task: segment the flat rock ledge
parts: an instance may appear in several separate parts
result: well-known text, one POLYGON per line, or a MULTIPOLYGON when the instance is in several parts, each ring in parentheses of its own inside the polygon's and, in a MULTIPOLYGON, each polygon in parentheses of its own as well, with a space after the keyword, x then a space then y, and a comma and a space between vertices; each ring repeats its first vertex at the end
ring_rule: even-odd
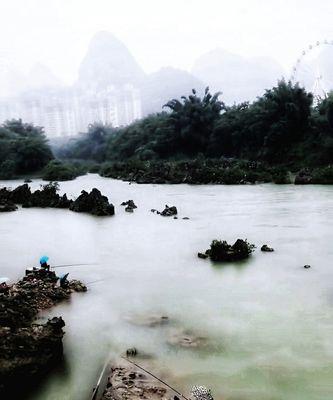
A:
POLYGON ((35 323, 39 311, 46 309, 62 301, 67 300, 74 291, 87 291, 85 285, 78 281, 71 281, 66 289, 59 287, 57 283, 58 279, 53 271, 37 270, 27 270, 26 276, 0 293, 0 398, 24 398, 19 396, 27 393, 27 390, 33 387, 54 367, 63 360, 63 347, 62 340, 64 333, 63 328, 65 324, 61 317, 54 317, 43 324, 35 323))
POLYGON ((173 400, 175 397, 175 393, 173 392, 157 380, 153 378, 148 374, 125 361, 112 366, 110 370, 110 373, 107 379, 107 383, 103 394, 100 400, 106 400, 115 399, 119 400, 123 399, 132 400, 140 400, 144 399, 155 400, 173 400))

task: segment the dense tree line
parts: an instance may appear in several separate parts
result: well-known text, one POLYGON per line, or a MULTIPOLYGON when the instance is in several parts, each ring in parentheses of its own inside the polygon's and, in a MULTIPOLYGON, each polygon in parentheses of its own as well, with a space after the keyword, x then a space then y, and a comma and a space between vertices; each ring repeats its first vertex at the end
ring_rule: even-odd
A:
POLYGON ((308 93, 302 88, 289 82, 280 81, 276 87, 266 91, 264 95, 252 103, 244 103, 228 107, 220 100, 220 93, 212 95, 207 88, 203 96, 199 96, 195 90, 187 97, 183 96, 180 100, 174 99, 168 102, 161 113, 151 115, 128 126, 116 129, 109 126, 92 125, 87 133, 60 150, 59 154, 65 158, 90 159, 97 162, 112 161, 123 161, 128 159, 151 160, 173 160, 192 159, 197 157, 214 158, 228 157, 263 161, 269 164, 303 165, 307 166, 326 165, 333 161, 333 93, 314 107, 312 94, 308 93))
POLYGON ((42 128, 30 124, 24 123, 20 120, 14 120, 6 122, 0 126, 0 179, 8 179, 21 174, 32 173, 40 170, 54 157, 48 143, 46 137, 42 128))

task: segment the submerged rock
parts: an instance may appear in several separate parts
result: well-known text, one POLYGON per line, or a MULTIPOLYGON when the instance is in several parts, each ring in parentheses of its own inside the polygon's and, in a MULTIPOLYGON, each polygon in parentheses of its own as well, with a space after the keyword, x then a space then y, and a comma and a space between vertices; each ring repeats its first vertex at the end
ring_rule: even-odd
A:
POLYGON ((102 195, 99 189, 93 188, 90 193, 86 192, 85 190, 81 191, 81 195, 70 205, 69 209, 76 212, 87 212, 99 216, 103 216, 114 215, 114 205, 110 204, 107 197, 102 195))
POLYGON ((264 244, 263 246, 262 244, 261 251, 264 252, 274 252, 274 249, 270 247, 266 244, 264 244))
MULTIPOLYGON (((250 254, 255 250, 255 244, 250 244, 247 240, 237 239, 233 245, 229 245, 226 241, 214 240, 212 242, 209 249, 204 253, 208 257, 213 261, 219 262, 220 261, 236 261, 244 259, 250 256, 250 254)), ((198 257, 203 258, 203 253, 198 253, 198 257)))
POLYGON ((158 315, 150 315, 146 316, 130 316, 126 317, 126 320, 131 323, 135 325, 151 327, 162 326, 168 324, 170 321, 169 317, 165 315, 160 316, 158 315))
POLYGON ((174 346, 186 348, 200 348, 205 347, 208 345, 208 341, 206 337, 202 336, 198 336, 193 333, 194 332, 179 330, 181 331, 176 331, 171 334, 168 339, 168 344, 174 346))

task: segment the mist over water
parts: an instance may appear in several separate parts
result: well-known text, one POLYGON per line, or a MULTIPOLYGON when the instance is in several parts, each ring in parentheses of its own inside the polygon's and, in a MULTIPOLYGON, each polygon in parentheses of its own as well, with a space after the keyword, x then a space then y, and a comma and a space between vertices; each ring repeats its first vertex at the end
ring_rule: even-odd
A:
MULTIPOLYGON (((333 230, 333 188, 329 186, 258 185, 241 186, 137 185, 88 175, 60 185, 61 192, 71 196, 78 196, 81 190, 96 187, 116 206, 116 216, 106 218, 53 209, 24 209, 0 215, 1 259, 1 274, 14 280, 22 276, 26 267, 36 265, 41 254, 48 254, 52 265, 96 262, 96 265, 57 269, 59 273, 69 271, 71 277, 92 283, 87 293, 74 295, 70 301, 42 314, 41 318, 62 314, 66 323, 64 340, 65 366, 62 372, 52 372, 30 400, 88 399, 106 358, 115 358, 134 345, 139 351, 151 354, 153 359, 138 361, 187 395, 193 384, 202 384, 211 388, 215 399, 242 400, 331 400, 333 396, 333 346, 332 339, 333 317, 333 230), (247 261, 240 263, 216 264, 196 258, 197 251, 204 251, 215 237, 232 242, 239 238, 246 238, 259 247, 247 261), (201 349, 181 349, 168 344, 168 338, 174 331, 184 329, 207 338, 207 346, 201 349), (167 315, 170 319, 170 325, 151 328, 129 322, 151 315, 167 315), (178 206, 179 220, 163 218, 150 212, 152 208, 162 209, 165 204, 178 206), (133 214, 126 213, 118 204, 132 198, 139 207, 133 214), (260 253, 260 246, 265 243, 275 248, 275 253, 260 253), (303 264, 310 264, 313 268, 305 270, 303 264), (186 215, 191 220, 181 220, 186 215)), ((0 186, 18 186, 22 181, 1 181, 0 186)), ((35 190, 43 182, 35 181, 31 185, 35 190)))

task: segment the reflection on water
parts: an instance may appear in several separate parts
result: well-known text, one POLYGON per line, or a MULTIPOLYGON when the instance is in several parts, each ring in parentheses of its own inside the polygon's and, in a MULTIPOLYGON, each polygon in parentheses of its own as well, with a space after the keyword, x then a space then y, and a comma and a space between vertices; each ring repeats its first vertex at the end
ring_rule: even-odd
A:
MULTIPOLYGON (((84 189, 99 188, 116 206, 116 216, 100 218, 64 210, 26 209, 0 215, 1 274, 16 279, 24 273, 25 267, 35 265, 41 254, 48 254, 54 264, 93 262, 97 265, 84 265, 67 269, 71 276, 91 283, 88 293, 75 295, 70 302, 62 304, 41 316, 62 315, 66 322, 65 348, 66 368, 53 372, 31 400, 87 399, 107 355, 115 357, 133 346, 154 358, 141 361, 157 374, 167 376, 170 383, 187 393, 193 384, 202 384, 212 388, 216 399, 243 400, 324 400, 333 399, 333 344, 332 339, 333 317, 333 277, 332 228, 333 216, 332 187, 316 186, 303 187, 287 185, 232 186, 136 185, 88 175, 71 182, 61 183, 61 191, 75 197, 84 189), (196 257, 197 252, 207 248, 212 238, 222 238, 233 243, 238 237, 247 239, 259 247, 247 262, 224 267, 196 257), (170 339, 175 331, 189 332, 207 339, 208 346, 189 347, 170 345, 170 339), (188 221, 164 218, 149 212, 153 208, 161 209, 165 204, 176 205, 181 216, 190 216, 188 221), (168 316, 171 324, 133 324, 129 319, 134 315, 144 320, 148 315, 168 316), (139 207, 133 214, 126 213, 119 203, 132 198, 139 207), (275 253, 260 253, 260 247, 264 242, 275 248, 275 253), (313 268, 305 270, 303 264, 310 264, 313 268)), ((32 185, 36 189, 41 182, 34 181, 32 185)), ((22 182, 10 182, 14 187, 22 182)))

